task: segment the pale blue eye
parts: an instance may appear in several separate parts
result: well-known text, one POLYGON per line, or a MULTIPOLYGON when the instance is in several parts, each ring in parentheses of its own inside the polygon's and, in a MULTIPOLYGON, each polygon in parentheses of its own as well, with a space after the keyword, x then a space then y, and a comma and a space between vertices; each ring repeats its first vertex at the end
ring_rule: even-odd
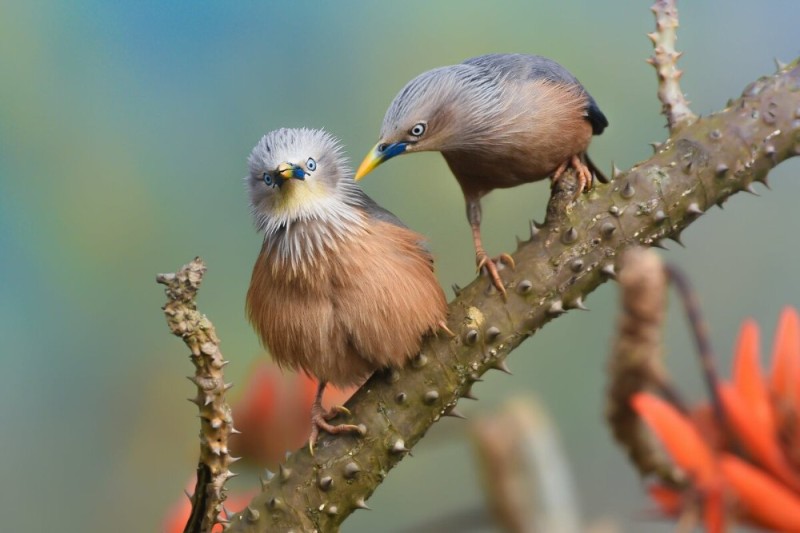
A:
POLYGON ((419 137, 423 135, 425 133, 426 127, 425 123, 420 122, 422 123, 418 123, 411 128, 410 133, 412 136, 419 137))
POLYGON ((313 158, 309 158, 306 163, 306 167, 308 171, 315 171, 317 167, 317 163, 316 162, 313 158))
POLYGON ((269 173, 265 172, 263 175, 263 179, 264 183, 268 186, 272 186, 273 184, 273 179, 271 175, 269 173))

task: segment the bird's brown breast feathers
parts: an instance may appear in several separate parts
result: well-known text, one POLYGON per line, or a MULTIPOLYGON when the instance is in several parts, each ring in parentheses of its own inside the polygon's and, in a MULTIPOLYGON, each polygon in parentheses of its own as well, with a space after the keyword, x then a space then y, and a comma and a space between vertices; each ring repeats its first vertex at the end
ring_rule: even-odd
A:
POLYGON ((256 261, 247 298, 247 310, 250 321, 278 364, 292 368, 300 368, 312 375, 340 386, 357 384, 377 368, 392 365, 398 366, 418 352, 422 336, 446 317, 446 301, 432 270, 431 257, 420 245, 421 236, 407 229, 374 219, 360 229, 336 240, 335 247, 294 268, 265 245, 256 261))
POLYGON ((498 117, 499 126, 491 138, 477 148, 443 153, 445 159, 467 195, 480 196, 496 188, 512 187, 524 183, 543 179, 551 175, 559 165, 573 156, 585 152, 591 140, 592 128, 586 117, 587 96, 576 86, 559 85, 545 80, 526 80, 522 81, 508 81, 507 94, 511 101, 498 117))

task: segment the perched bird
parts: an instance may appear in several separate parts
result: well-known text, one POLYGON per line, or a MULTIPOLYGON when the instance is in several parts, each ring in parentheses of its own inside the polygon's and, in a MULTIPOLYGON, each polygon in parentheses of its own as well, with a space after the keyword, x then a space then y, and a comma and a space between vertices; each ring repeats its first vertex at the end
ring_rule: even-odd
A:
POLYGON ((312 408, 312 433, 308 444, 312 450, 320 429, 332 433, 359 430, 354 424, 331 425, 326 421, 346 409, 339 407, 326 412, 320 403, 327 382, 342 387, 360 384, 377 368, 400 366, 419 351, 423 335, 445 325, 446 300, 433 272, 433 261, 421 235, 409 229, 393 214, 379 206, 358 187, 337 140, 325 131, 306 129, 279 129, 266 134, 251 151, 246 181, 254 223, 264 234, 263 246, 254 266, 246 302, 247 315, 261 340, 279 366, 303 370, 320 381, 312 408))
POLYGON ((513 268, 513 260, 507 253, 490 260, 483 247, 480 234, 481 198, 495 188, 507 188, 549 177, 556 181, 570 165, 575 169, 579 180, 578 194, 592 185, 592 172, 605 182, 605 178, 594 166, 585 154, 592 136, 602 133, 608 122, 594 100, 573 75, 555 61, 539 56, 516 54, 491 54, 469 59, 461 64, 437 68, 426 72, 411 80, 397 95, 386 112, 378 142, 358 168, 355 179, 359 180, 384 161, 401 154, 424 151, 440 151, 461 186, 466 202, 466 214, 472 229, 478 269, 485 267, 497 288, 506 294, 495 265, 499 259, 513 268))

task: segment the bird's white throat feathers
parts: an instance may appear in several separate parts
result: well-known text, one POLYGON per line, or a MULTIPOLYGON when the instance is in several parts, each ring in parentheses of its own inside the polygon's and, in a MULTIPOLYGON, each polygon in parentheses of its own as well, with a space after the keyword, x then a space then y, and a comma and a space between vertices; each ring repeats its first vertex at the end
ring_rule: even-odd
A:
POLYGON ((292 181, 282 186, 289 189, 273 196, 271 206, 267 209, 254 205, 253 212, 259 230, 264 232, 265 250, 282 263, 281 267, 290 266, 295 269, 314 265, 324 252, 335 252, 341 242, 352 238, 365 230, 365 217, 357 191, 357 186, 350 177, 339 180, 333 192, 329 191, 328 185, 312 181, 292 181))

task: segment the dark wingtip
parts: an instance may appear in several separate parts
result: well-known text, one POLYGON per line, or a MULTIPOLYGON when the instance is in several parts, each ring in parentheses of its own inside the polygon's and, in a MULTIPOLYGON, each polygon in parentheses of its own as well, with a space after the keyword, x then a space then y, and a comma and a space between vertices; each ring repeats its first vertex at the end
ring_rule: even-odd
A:
POLYGON ((590 96, 587 108, 587 117, 592 127, 592 131, 594 135, 600 135, 609 124, 609 123, 606 117, 595 102, 590 96))

